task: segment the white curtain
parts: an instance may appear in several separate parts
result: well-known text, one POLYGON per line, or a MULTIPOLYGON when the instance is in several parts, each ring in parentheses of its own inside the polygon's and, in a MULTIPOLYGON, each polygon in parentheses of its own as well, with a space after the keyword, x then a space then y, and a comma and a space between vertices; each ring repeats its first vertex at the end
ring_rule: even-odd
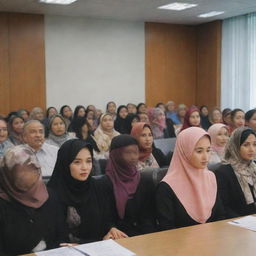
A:
POLYGON ((241 108, 246 111, 256 107, 256 13, 255 13, 227 19, 223 21, 222 32, 221 75, 221 107, 224 108, 228 107, 231 108, 241 108))

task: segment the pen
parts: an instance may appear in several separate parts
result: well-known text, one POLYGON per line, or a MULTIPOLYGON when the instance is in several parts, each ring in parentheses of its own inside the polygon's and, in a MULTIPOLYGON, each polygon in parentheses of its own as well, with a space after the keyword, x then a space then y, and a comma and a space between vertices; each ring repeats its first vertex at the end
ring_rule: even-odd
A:
POLYGON ((72 246, 68 246, 68 248, 73 249, 79 252, 83 255, 87 256, 91 256, 90 255, 83 251, 77 248, 72 246))

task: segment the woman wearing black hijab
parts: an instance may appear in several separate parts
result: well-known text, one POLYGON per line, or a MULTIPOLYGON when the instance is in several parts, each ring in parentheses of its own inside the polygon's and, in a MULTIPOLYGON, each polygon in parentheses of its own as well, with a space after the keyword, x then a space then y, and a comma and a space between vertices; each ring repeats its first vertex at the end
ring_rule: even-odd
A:
POLYGON ((109 183, 110 191, 109 193, 113 195, 116 207, 117 217, 116 223, 118 228, 124 232, 129 236, 133 236, 148 233, 155 231, 153 202, 154 186, 152 181, 149 176, 144 173, 138 171, 136 165, 138 161, 139 155, 138 143, 134 138, 129 135, 119 135, 112 139, 110 150, 110 157, 106 169, 106 173, 109 183))
POLYGON ((83 243, 101 240, 104 238, 121 238, 123 233, 114 228, 113 229, 112 220, 111 209, 107 194, 104 190, 105 186, 101 179, 96 179, 91 177, 91 173, 93 157, 93 151, 91 145, 82 140, 73 139, 64 143, 59 150, 55 167, 51 178, 48 185, 57 195, 62 205, 62 209, 66 216, 66 221, 68 225, 70 242, 75 243, 83 243))
POLYGON ((116 119, 114 123, 114 126, 115 130, 122 134, 129 134, 130 132, 127 126, 128 122, 127 120, 128 112, 128 108, 124 105, 122 105, 118 107, 117 111, 117 115, 116 119))

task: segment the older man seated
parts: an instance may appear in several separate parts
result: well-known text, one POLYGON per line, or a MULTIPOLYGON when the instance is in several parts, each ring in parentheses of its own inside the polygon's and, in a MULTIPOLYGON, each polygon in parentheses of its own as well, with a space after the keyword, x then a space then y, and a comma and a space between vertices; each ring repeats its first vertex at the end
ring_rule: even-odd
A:
POLYGON ((42 174, 43 177, 51 176, 54 168, 57 157, 58 148, 55 146, 45 143, 45 135, 44 126, 37 120, 31 120, 27 122, 26 122, 23 129, 23 138, 25 143, 34 151, 41 166, 42 174))

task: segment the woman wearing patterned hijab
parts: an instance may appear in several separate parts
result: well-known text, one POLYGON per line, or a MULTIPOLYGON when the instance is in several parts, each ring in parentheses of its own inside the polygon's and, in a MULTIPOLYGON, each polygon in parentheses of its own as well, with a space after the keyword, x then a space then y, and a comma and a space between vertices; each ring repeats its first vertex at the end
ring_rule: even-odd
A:
POLYGON ((93 138, 95 141, 100 152, 95 152, 95 159, 108 159, 109 155, 109 150, 112 139, 116 136, 120 134, 120 133, 115 130, 114 127, 114 120, 112 115, 108 113, 106 113, 101 115, 99 125, 97 129, 95 130, 93 138))
POLYGON ((47 190, 42 180, 41 170, 35 155, 27 146, 20 145, 7 150, 2 161, 0 171, 0 228, 1 232, 0 241, 0 255, 11 255, 24 254, 58 247, 61 242, 67 242, 64 229, 60 224, 61 216, 57 202, 47 190))
POLYGON ((227 217, 235 217, 252 214, 256 214, 256 165, 254 161, 256 154, 256 135, 254 131, 247 127, 240 127, 233 132, 227 145, 224 157, 225 163, 216 170, 216 174, 221 196, 226 212, 227 217))

